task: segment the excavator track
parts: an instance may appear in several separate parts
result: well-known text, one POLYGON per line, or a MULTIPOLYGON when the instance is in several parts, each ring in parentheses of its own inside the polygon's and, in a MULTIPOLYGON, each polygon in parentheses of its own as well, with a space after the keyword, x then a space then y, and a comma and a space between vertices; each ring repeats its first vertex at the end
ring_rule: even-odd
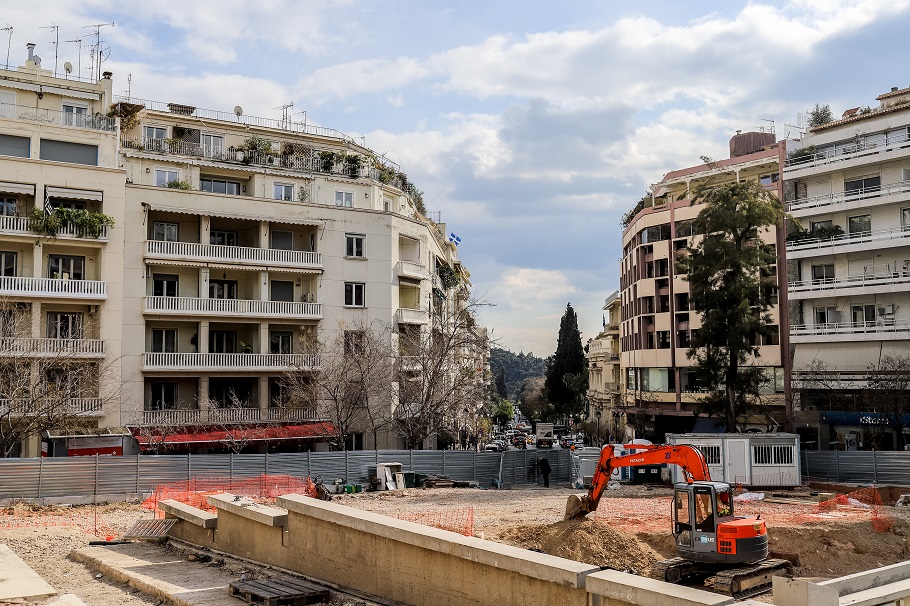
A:
POLYGON ((704 584, 717 592, 739 599, 749 598, 770 591, 773 576, 792 575, 792 565, 788 560, 768 559, 753 565, 741 566, 737 568, 723 569, 723 565, 697 562, 678 557, 659 562, 653 565, 650 572, 652 578, 673 583, 678 583, 693 579, 704 579, 704 584))

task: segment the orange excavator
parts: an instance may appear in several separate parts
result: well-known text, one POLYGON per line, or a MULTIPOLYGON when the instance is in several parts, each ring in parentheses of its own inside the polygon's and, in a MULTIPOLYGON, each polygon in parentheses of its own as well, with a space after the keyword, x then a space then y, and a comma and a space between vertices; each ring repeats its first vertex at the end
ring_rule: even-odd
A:
POLYGON ((734 516, 733 490, 729 484, 711 481, 707 462, 699 449, 686 445, 652 445, 630 444, 621 447, 634 453, 616 457, 615 447, 608 445, 603 447, 589 492, 585 495, 571 495, 566 506, 565 520, 582 518, 587 514, 596 510, 614 469, 649 465, 674 464, 681 468, 686 481, 675 484, 672 508, 672 531, 676 547, 677 557, 655 564, 651 570, 651 577, 674 583, 699 579, 715 590, 737 598, 742 598, 760 594, 770 589, 772 576, 792 576, 792 564, 788 560, 770 559, 766 526, 760 515, 753 517, 734 516))

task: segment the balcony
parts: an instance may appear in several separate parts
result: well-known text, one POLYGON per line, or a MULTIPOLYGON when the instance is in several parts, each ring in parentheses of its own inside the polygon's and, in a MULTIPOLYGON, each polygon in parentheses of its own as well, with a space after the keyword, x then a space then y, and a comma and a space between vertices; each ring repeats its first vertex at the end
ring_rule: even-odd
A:
POLYGON ((421 280, 425 280, 429 278, 429 271, 425 266, 409 261, 400 261, 396 267, 396 274, 398 277, 402 277, 421 280))
POLYGON ((41 278, 0 276, 0 296, 7 296, 41 298, 47 297, 52 298, 81 299, 102 300, 107 298, 105 281, 76 280, 41 278))
POLYGON ((143 371, 164 371, 177 372, 181 371, 200 372, 284 372, 292 370, 317 370, 319 366, 319 357, 313 354, 263 354, 241 353, 170 353, 148 352, 143 354, 143 371))
POLYGON ((114 132, 116 127, 116 120, 99 113, 88 115, 10 104, 0 103, 0 118, 6 118, 40 124, 48 124, 75 128, 110 132, 114 132))
POLYGON ((800 199, 787 203, 787 211, 796 217, 802 217, 814 215, 823 212, 833 212, 882 205, 910 200, 910 181, 902 181, 884 186, 865 188, 848 192, 842 192, 800 199))
POLYGON ((417 324, 424 325, 429 323, 429 313, 427 310, 417 309, 411 309, 399 308, 396 313, 396 323, 403 324, 417 324))
POLYGON ((835 147, 828 151, 789 160, 785 164, 785 179, 795 178, 792 173, 805 169, 817 167, 828 167, 835 164, 838 169, 848 168, 854 164, 876 162, 882 162, 905 155, 901 150, 910 147, 910 136, 906 132, 889 134, 887 144, 858 144, 851 143, 835 147), (849 162, 861 158, 861 162, 849 162))
POLYGON ((828 254, 845 253, 885 248, 891 248, 910 245, 910 228, 905 227, 882 230, 845 234, 825 239, 811 238, 787 243, 787 259, 795 259, 819 256, 828 254))
POLYGON ((261 266, 278 266, 299 269, 323 270, 322 253, 236 246, 215 245, 184 242, 175 242, 151 240, 147 242, 146 258, 167 261, 182 261, 202 265, 213 262, 234 265, 261 266))
POLYGON ((841 322, 811 325, 791 325, 790 330, 791 343, 834 342, 878 341, 902 340, 910 339, 910 323, 903 321, 899 322, 889 319, 878 322, 841 322))
POLYGON ((226 316, 246 316, 264 318, 283 318, 303 320, 322 320, 322 303, 226 299, 220 299, 181 297, 149 296, 145 300, 144 313, 155 314, 226 316))
POLYGON ((101 398, 71 398, 59 404, 55 403, 46 403, 23 400, 0 400, 0 417, 7 415, 11 417, 22 416, 34 416, 59 415, 63 413, 75 416, 104 416, 103 407, 103 402, 101 398))
POLYGON ((105 341, 98 339, 62 339, 40 338, 0 338, 0 357, 26 357, 45 358, 66 357, 101 358, 105 357, 104 346, 105 341))
POLYGON ((893 292, 896 286, 905 285, 910 286, 910 271, 888 273, 871 275, 853 276, 815 280, 790 282, 788 286, 788 295, 791 300, 807 299, 838 296, 849 296, 865 294, 889 294, 893 292))
POLYGON ((124 411, 125 424, 132 426, 175 426, 229 424, 317 421, 316 410, 312 407, 275 407, 265 408, 233 407, 231 408, 212 408, 134 411, 124 411))

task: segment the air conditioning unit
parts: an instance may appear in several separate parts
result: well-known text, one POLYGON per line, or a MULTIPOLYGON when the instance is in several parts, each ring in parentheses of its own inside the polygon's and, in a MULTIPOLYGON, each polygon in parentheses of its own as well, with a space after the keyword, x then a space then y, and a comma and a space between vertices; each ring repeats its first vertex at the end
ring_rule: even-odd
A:
POLYGON ((877 308, 878 315, 882 316, 885 315, 889 315, 894 314, 895 308, 894 304, 888 304, 877 308))

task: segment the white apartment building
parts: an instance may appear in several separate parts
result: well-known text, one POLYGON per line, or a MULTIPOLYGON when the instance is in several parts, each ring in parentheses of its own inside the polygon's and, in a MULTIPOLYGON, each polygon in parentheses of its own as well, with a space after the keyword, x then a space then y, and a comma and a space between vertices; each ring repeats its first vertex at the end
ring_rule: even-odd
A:
MULTIPOLYGON (((60 456, 72 449, 76 434, 96 449, 102 441, 94 433, 135 436, 145 452, 200 452, 225 450, 227 441, 247 441, 261 452, 325 448, 333 430, 329 419, 319 417, 313 407, 290 406, 282 377, 290 370, 320 370, 317 340, 326 346, 342 331, 378 322, 392 328, 392 339, 429 331, 443 314, 466 303, 471 282, 443 225, 418 211, 420 194, 400 168, 337 130, 292 122, 203 109, 181 103, 111 98, 111 74, 96 83, 53 77, 41 67, 31 58, 17 70, 0 70, 0 292, 19 314, 29 314, 28 347, 84 359, 105 375, 103 380, 74 384, 70 405, 85 427, 42 438, 49 455, 60 456), (80 209, 109 216, 111 225, 88 235, 65 223, 53 238, 36 234, 31 211, 44 208, 80 209)), ((393 448, 401 445, 391 425, 375 441, 366 427, 355 429, 349 448, 393 448)), ((456 355, 481 369, 487 366, 488 351, 459 351, 456 355)), ((42 442, 31 439, 22 454, 38 455, 42 442)), ((107 452, 120 453, 129 440, 122 440, 107 452)))
POLYGON ((598 437, 607 438, 612 436, 614 440, 622 441, 635 436, 626 436, 625 429, 624 403, 622 396, 622 369, 620 365, 620 321, 621 301, 619 291, 615 291, 606 298, 603 309, 605 313, 603 331, 593 338, 588 340, 586 356, 588 363, 589 378, 588 401, 589 412, 587 418, 595 423, 598 437))
MULTIPOLYGON (((803 232, 789 235, 786 254, 790 265, 791 339, 795 349, 793 366, 795 394, 799 416, 794 428, 803 435, 803 441, 819 447, 849 449, 873 447, 867 428, 881 420, 863 395, 864 380, 869 364, 878 364, 884 355, 906 355, 910 344, 910 104, 910 88, 894 89, 877 97, 880 106, 847 110, 841 119, 813 128, 798 142, 788 141, 789 158, 784 171, 786 210, 802 224, 803 232)), ((885 441, 875 447, 887 449, 894 445, 889 431, 885 441)))

